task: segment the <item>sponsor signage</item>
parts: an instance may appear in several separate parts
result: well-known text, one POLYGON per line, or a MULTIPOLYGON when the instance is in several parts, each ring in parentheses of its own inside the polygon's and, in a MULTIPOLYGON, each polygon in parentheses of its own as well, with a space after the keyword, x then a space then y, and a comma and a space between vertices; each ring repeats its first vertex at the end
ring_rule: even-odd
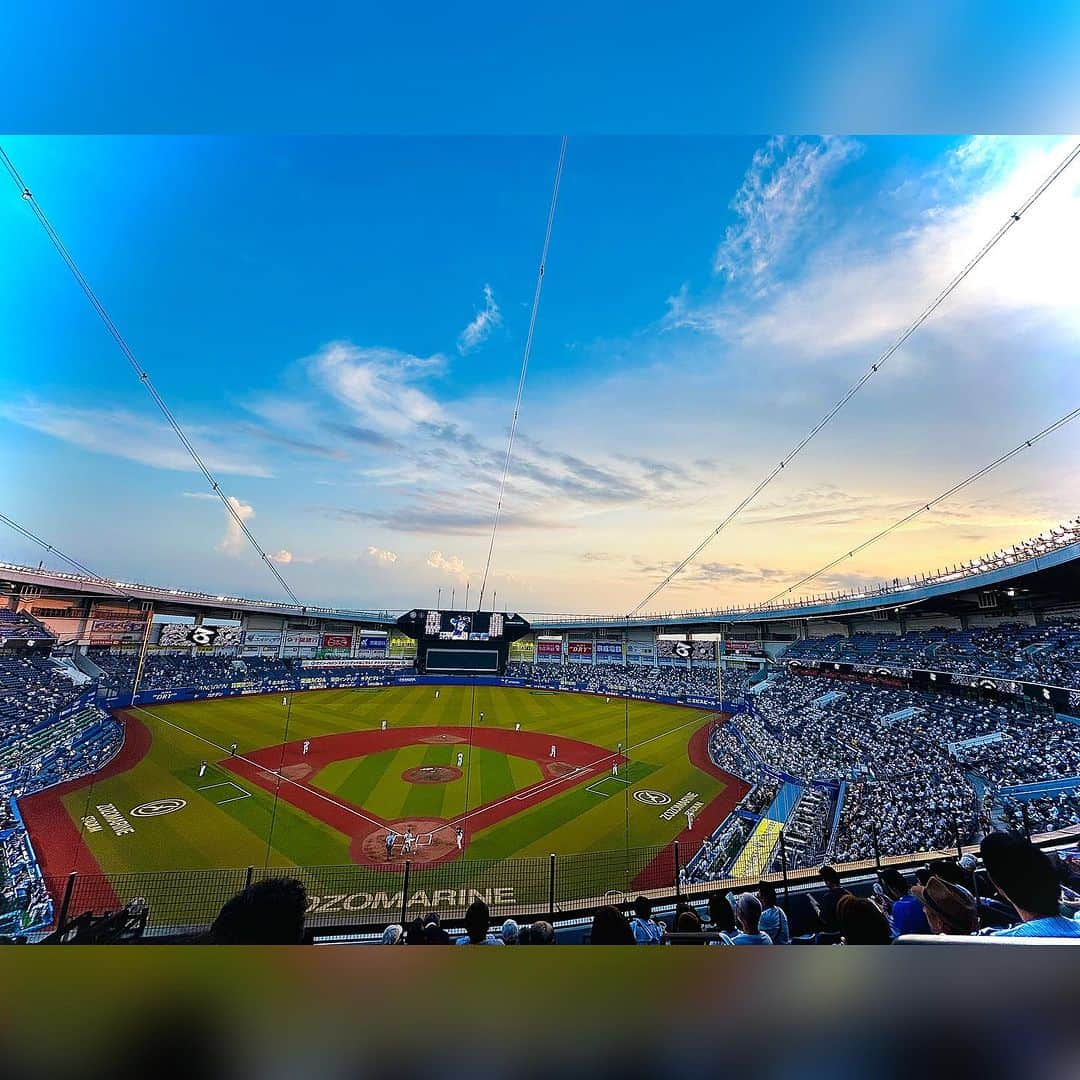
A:
POLYGON ((282 638, 282 630, 247 630, 244 635, 244 644, 251 646, 280 646, 282 638))
POLYGON ((352 635, 345 633, 325 633, 322 637, 322 648, 327 649, 351 649, 352 645, 352 635))
POLYGON ((509 656, 510 660, 522 662, 532 662, 536 656, 536 641, 532 638, 523 638, 510 643, 509 652, 509 656))
POLYGON ((576 641, 570 640, 567 645, 567 652, 570 657, 574 658, 591 659, 593 652, 593 645, 592 641, 576 641))
POLYGON ((537 640, 536 647, 537 659, 543 661, 551 661, 561 659, 562 653, 562 644, 561 640, 541 640, 537 640))
POLYGON ((315 631, 297 631, 286 631, 284 640, 285 646, 290 648, 311 647, 318 647, 321 642, 321 637, 319 633, 315 631))
POLYGON ((195 625, 179 623, 162 624, 157 644, 162 648, 182 648, 186 647, 209 648, 218 648, 233 647, 239 644, 241 635, 238 627, 233 626, 195 625))
POLYGON ((731 654, 742 655, 762 655, 762 647, 760 643, 755 641, 744 641, 725 639, 723 643, 724 652, 731 654))

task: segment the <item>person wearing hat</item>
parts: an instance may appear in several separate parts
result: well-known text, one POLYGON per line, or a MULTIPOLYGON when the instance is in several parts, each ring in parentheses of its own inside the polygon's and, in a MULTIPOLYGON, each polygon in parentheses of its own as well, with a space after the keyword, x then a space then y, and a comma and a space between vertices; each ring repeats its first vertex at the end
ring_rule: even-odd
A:
POLYGON ((519 927, 516 921, 508 918, 502 925, 500 935, 505 945, 513 945, 517 943, 519 934, 519 927))
POLYGON ((977 905, 974 895, 967 889, 934 876, 924 885, 915 886, 910 890, 915 899, 922 905, 930 932, 934 934, 957 936, 969 936, 978 929, 977 905))
POLYGON ((382 935, 380 943, 384 945, 396 945, 403 944, 404 934, 404 930, 402 926, 398 924, 392 924, 385 929, 382 935))
POLYGON ((450 945, 450 937, 446 930, 442 928, 440 916, 434 911, 424 916, 423 925, 426 945, 450 945))
POLYGON ((1061 915, 1059 908, 1060 884, 1053 863, 1023 835, 998 832, 989 835, 982 842, 980 850, 983 863, 994 886, 1015 909, 1021 921, 1017 925, 993 932, 995 937, 1080 938, 1080 923, 1061 915))

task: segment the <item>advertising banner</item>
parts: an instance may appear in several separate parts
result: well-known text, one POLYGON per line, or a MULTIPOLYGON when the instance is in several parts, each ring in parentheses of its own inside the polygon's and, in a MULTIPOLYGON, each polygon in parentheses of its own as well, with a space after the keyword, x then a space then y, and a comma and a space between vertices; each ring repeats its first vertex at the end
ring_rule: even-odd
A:
POLYGON ((322 648, 329 650, 351 650, 352 644, 352 635, 345 633, 327 633, 322 635, 322 648))
POLYGON ((183 623, 168 623, 161 626, 158 641, 159 648, 182 648, 195 647, 205 649, 233 648, 240 644, 241 630, 236 626, 195 625, 183 623))
POLYGON ((597 641, 595 649, 596 662, 602 664, 622 664, 624 659, 623 654, 623 646, 621 642, 597 641))
POLYGON ((146 626, 145 621, 140 622, 127 619, 96 619, 91 623, 89 639, 92 644, 110 644, 133 643, 141 642, 146 626))
POLYGON ((510 643, 509 650, 509 659, 512 661, 525 662, 534 662, 536 657, 536 641, 532 638, 523 638, 510 643))
POLYGON ((744 655, 763 655, 763 650, 761 644, 756 641, 742 641, 729 639, 725 639, 723 643, 724 651, 729 654, 744 655))
POLYGON ((391 658, 414 658, 417 654, 417 645, 415 640, 398 631, 390 633, 389 642, 389 654, 391 658))
POLYGON ((561 640, 542 640, 537 640, 536 649, 537 660, 543 662, 560 662, 562 657, 562 644, 561 640))
POLYGON ((591 663, 593 655, 593 643, 591 640, 587 641, 578 641, 570 640, 567 644, 567 651, 569 662, 582 663, 591 663))
POLYGON ((276 647, 280 646, 282 639, 282 630, 247 630, 244 635, 243 641, 245 646, 256 646, 263 647, 272 646, 276 647))
POLYGON ((657 654, 661 662, 670 660, 685 661, 689 660, 693 654, 693 643, 685 640, 667 639, 657 639, 657 654))
POLYGON ((287 648, 318 647, 321 641, 321 635, 316 631, 299 631, 294 630, 285 632, 284 644, 287 648))
POLYGON ((627 663, 637 665, 656 666, 657 657, 655 641, 644 641, 631 639, 627 644, 627 663))

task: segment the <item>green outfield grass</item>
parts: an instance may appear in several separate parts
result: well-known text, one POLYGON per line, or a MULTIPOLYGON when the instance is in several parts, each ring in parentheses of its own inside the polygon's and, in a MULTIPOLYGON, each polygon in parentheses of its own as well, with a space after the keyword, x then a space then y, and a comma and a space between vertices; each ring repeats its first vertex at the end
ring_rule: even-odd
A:
MULTIPOLYGON (((642 805, 631 796, 643 786, 678 799, 692 790, 707 804, 725 785, 691 766, 687 756, 687 740, 709 715, 690 709, 581 695, 498 688, 443 687, 437 700, 430 686, 371 690, 352 689, 292 694, 289 709, 274 695, 153 706, 137 713, 153 735, 149 754, 129 771, 64 796, 65 807, 77 825, 86 813, 105 826, 84 836, 101 869, 109 875, 212 868, 350 865, 350 838, 280 799, 275 811, 272 794, 218 767, 234 741, 240 754, 320 735, 376 729, 385 721, 390 728, 471 724, 484 712, 483 725, 571 737, 614 751, 619 743, 630 748, 631 763, 619 780, 608 778, 576 786, 474 834, 460 864, 471 863, 477 871, 511 858, 546 860, 549 853, 620 852, 668 843, 686 825, 681 816, 665 822, 655 806, 642 805), (151 800, 185 799, 183 810, 157 817, 133 817, 130 810, 151 800), (121 836, 105 822, 100 806, 115 807, 135 830, 121 836), (205 776, 197 776, 201 761, 209 762, 205 776)), ((400 778, 405 770, 424 765, 454 765, 462 744, 412 746, 330 763, 308 780, 318 790, 389 820, 408 816, 450 818, 470 807, 502 799, 544 778, 537 762, 477 747, 467 748, 463 777, 441 785, 409 784, 400 778)))

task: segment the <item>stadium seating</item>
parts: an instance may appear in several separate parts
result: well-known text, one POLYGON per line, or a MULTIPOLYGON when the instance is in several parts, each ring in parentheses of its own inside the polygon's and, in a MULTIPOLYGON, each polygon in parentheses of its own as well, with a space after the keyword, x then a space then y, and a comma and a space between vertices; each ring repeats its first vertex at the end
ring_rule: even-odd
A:
POLYGON ((806 639, 793 643, 784 654, 784 659, 883 664, 903 668, 917 668, 1009 679, 1080 690, 1080 620, 1073 618, 1053 618, 1037 625, 1009 625, 961 630, 935 629, 909 632, 903 635, 861 633, 846 637, 839 635, 806 639))

